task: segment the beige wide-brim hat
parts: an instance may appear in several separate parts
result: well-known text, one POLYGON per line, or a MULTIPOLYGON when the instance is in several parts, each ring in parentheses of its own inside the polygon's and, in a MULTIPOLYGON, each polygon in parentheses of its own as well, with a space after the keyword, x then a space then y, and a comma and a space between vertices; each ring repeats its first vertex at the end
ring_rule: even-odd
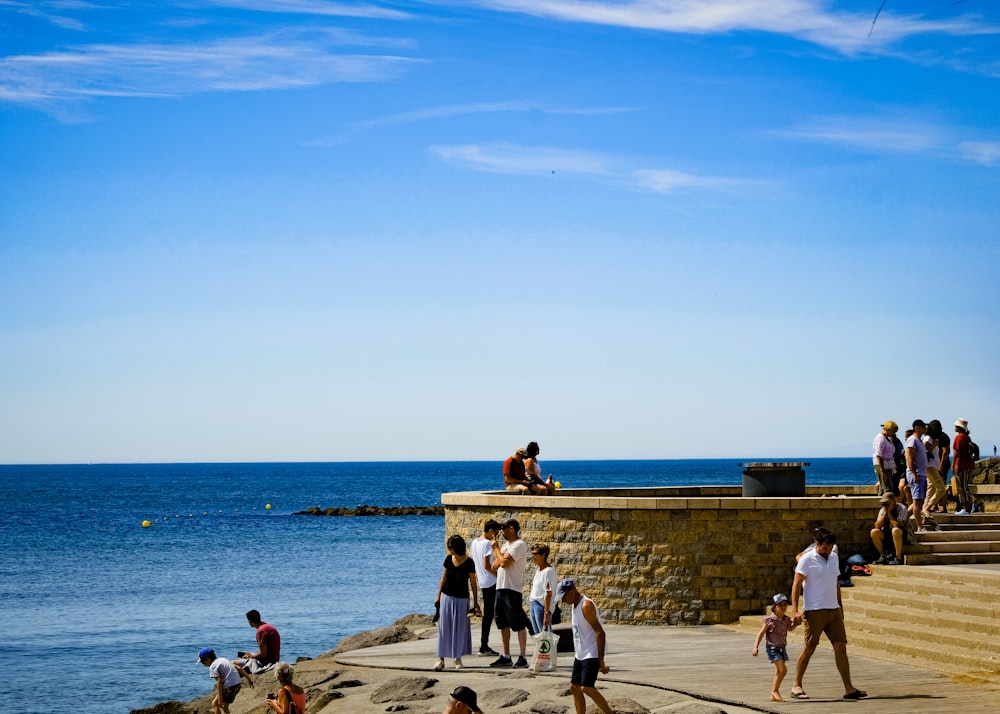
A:
POLYGON ((964 419, 957 419, 954 425, 961 428, 966 431, 968 431, 968 420, 964 419))

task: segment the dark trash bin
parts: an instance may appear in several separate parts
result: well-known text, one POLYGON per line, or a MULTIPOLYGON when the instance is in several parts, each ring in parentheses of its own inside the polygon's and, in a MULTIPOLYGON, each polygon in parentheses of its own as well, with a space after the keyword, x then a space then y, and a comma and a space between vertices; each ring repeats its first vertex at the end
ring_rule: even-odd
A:
POLYGON ((809 462, 758 462, 742 464, 743 469, 742 492, 743 497, 805 497, 805 474, 804 467, 808 466, 809 462))

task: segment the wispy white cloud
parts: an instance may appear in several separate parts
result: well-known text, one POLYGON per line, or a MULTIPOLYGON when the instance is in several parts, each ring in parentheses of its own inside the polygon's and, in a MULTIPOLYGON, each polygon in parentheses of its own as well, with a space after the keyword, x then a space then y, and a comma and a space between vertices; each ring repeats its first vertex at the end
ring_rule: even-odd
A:
POLYGON ((963 15, 943 20, 934 20, 915 13, 901 14, 891 8, 882 12, 874 29, 872 29, 873 9, 837 10, 826 0, 650 0, 475 0, 478 5, 499 11, 520 13, 559 20, 689 34, 714 34, 744 31, 758 31, 788 36, 831 49, 846 55, 881 52, 885 46, 913 36, 932 34, 963 36, 1000 33, 1000 27, 985 24, 975 15, 963 15))
POLYGON ((603 181, 630 189, 666 193, 672 193, 684 190, 722 191, 762 184, 756 180, 695 174, 676 169, 660 168, 635 168, 635 160, 627 157, 577 150, 548 147, 531 147, 502 143, 482 145, 473 144, 467 145, 433 146, 430 150, 443 160, 471 170, 520 175, 566 175, 603 181))
POLYGON ((948 127, 914 120, 910 117, 837 116, 812 117, 797 127, 769 132, 770 136, 787 140, 821 144, 871 154, 920 154, 952 161, 971 162, 986 166, 1000 165, 1000 142, 963 140, 961 136, 970 132, 960 127, 948 127))
POLYGON ((326 16, 351 17, 359 17, 377 19, 405 19, 413 16, 410 13, 369 3, 350 4, 338 2, 328 2, 324 0, 203 0, 199 6, 210 5, 254 11, 287 14, 308 14, 326 16))
POLYGON ((328 147, 342 144, 363 131, 385 127, 398 126, 420 122, 480 114, 509 113, 534 113, 552 115, 595 116, 619 114, 638 111, 631 107, 578 107, 562 106, 530 100, 509 100, 504 101, 469 103, 432 106, 375 118, 355 123, 346 131, 334 136, 309 142, 309 146, 318 147, 328 147))
POLYGON ((513 100, 509 101, 457 104, 428 107, 356 123, 355 128, 371 128, 380 126, 399 125, 428 120, 483 113, 520 112, 536 112, 544 114, 573 115, 601 115, 618 114, 636 111, 633 107, 566 107, 528 100, 513 100))
POLYGON ((615 173, 608 159, 595 153, 544 147, 528 147, 501 143, 486 145, 433 146, 430 150, 444 160, 477 170, 522 175, 539 175, 555 173, 588 176, 612 177, 615 173))
POLYGON ((246 91, 301 88, 336 82, 375 82, 392 78, 415 60, 399 55, 338 53, 339 33, 292 29, 255 36, 223 39, 200 43, 154 44, 94 44, 31 55, 16 55, 0 58, 0 101, 34 105, 44 109, 104 96, 182 96, 211 91, 246 91))
POLYGON ((941 132, 931 127, 914 124, 902 119, 847 116, 824 116, 811 118, 798 127, 772 132, 775 136, 798 141, 827 144, 869 151, 915 153, 938 149, 942 142, 941 132))
POLYGON ((1000 165, 1000 142, 980 142, 966 141, 959 143, 958 148, 959 153, 963 159, 987 166, 995 166, 1000 165))

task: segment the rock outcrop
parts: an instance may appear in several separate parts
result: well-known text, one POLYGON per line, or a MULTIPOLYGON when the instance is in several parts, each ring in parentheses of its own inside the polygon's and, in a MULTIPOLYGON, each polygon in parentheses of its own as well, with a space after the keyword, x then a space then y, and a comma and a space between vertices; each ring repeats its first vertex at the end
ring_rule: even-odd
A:
POLYGON ((323 509, 319 507, 312 507, 305 510, 293 513, 293 515, 337 516, 444 516, 444 506, 401 506, 385 507, 366 505, 361 505, 355 508, 347 508, 343 507, 323 509))

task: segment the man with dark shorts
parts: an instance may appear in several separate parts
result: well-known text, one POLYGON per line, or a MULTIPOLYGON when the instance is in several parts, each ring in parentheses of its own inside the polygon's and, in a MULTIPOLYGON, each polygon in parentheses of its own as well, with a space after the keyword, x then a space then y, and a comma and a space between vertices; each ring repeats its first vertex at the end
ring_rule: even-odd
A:
POLYGON ((502 634, 503 654, 497 660, 491 663, 491 667, 498 668, 506 667, 527 668, 528 664, 525 656, 527 640, 527 618, 523 609, 523 580, 527 559, 527 544, 519 537, 519 522, 514 519, 508 519, 501 524, 502 533, 506 542, 502 548, 497 544, 495 532, 487 536, 490 540, 494 561, 497 567, 497 585, 495 611, 495 621, 502 634), (520 654, 516 662, 511 662, 510 639, 512 630, 517 634, 520 654))
POLYGON ((253 681, 245 671, 237 664, 231 662, 225 658, 217 657, 213 649, 207 647, 200 650, 198 657, 199 662, 209 668, 210 676, 217 681, 213 689, 214 695, 211 704, 214 714, 229 714, 229 706, 235 699, 241 688, 243 677, 253 688, 253 681))
POLYGON ((795 699, 809 699, 801 684, 809 662, 820 640, 822 634, 826 634, 833 647, 836 665, 845 689, 844 699, 855 700, 866 697, 867 693, 854 687, 851 681, 850 667, 846 649, 847 643, 840 589, 840 568, 838 555, 834 549, 836 542, 836 535, 823 527, 814 531, 815 548, 804 552, 796 565, 792 591, 792 619, 797 624, 804 621, 805 640, 804 647, 798 658, 795 679, 791 694, 795 699))
POLYGON ((558 584, 557 597, 572 607, 572 629, 575 655, 571 681, 571 689, 577 714, 585 714, 586 706, 584 695, 588 696, 604 714, 613 714, 612 710, 605 699, 595 687, 598 673, 607 674, 609 669, 604 660, 606 649, 606 635, 596 607, 592 600, 583 596, 576 588, 573 579, 564 579, 558 584))

